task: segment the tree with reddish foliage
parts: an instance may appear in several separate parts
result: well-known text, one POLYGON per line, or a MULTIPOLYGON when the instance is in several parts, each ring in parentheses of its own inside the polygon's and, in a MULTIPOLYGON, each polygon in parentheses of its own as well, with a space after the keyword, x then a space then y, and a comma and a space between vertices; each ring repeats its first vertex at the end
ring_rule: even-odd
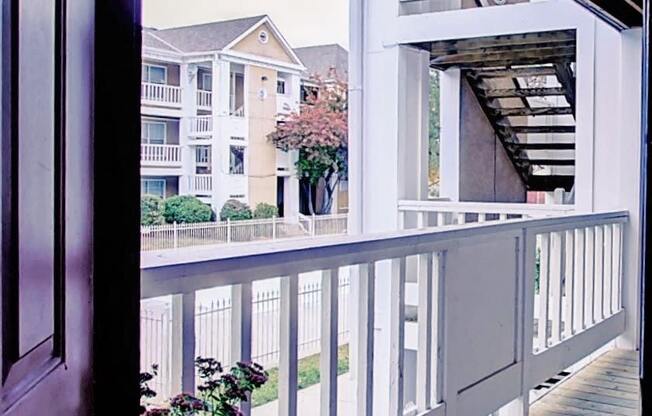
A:
POLYGON ((339 181, 347 178, 348 138, 347 99, 347 84, 338 77, 334 70, 330 72, 328 83, 317 77, 314 78, 317 93, 308 95, 306 104, 302 105, 300 113, 293 113, 287 116, 268 137, 275 146, 283 151, 298 150, 299 156, 296 165, 298 178, 308 197, 310 214, 326 214, 330 212, 333 200, 333 194, 339 181))

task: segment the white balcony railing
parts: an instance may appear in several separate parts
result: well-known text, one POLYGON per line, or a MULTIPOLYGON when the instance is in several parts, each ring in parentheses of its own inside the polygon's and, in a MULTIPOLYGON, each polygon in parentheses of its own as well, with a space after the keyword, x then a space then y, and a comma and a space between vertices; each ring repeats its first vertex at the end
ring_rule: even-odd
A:
POLYGON ((148 165, 165 166, 169 166, 176 167, 181 165, 181 153, 179 145, 141 144, 141 163, 148 165))
POLYGON ((141 85, 141 97, 143 102, 156 105, 165 105, 177 107, 181 106, 181 87, 166 84, 148 83, 142 82, 141 85))
POLYGON ((189 134, 195 137, 199 138, 208 137, 212 135, 213 129, 213 123, 212 116, 208 115, 206 116, 194 116, 189 118, 189 134))
MULTIPOLYGON (((446 416, 489 415, 518 397, 526 407, 531 389, 616 338, 626 329, 622 301, 623 268, 623 225, 629 220, 626 212, 609 212, 404 231, 382 234, 280 242, 271 247, 268 243, 200 250, 193 248, 180 253, 143 253, 141 278, 142 298, 178 295, 183 324, 179 326, 184 347, 181 354, 183 391, 194 391, 193 361, 195 350, 195 291, 231 285, 232 312, 228 328, 231 341, 230 359, 248 361, 252 358, 252 283, 280 276, 279 363, 279 409, 298 408, 297 354, 299 310, 298 299, 299 275, 319 271, 321 279, 320 403, 311 404, 315 414, 337 415, 338 327, 338 284, 341 273, 351 273, 351 285, 355 285, 357 314, 356 407, 345 413, 366 416, 377 414, 402 415, 407 407, 419 414, 446 416), (405 401, 405 301, 407 280, 418 284, 416 374, 416 403, 412 408, 405 401), (381 342, 388 355, 378 356, 373 351, 381 342), (372 407, 384 402, 387 409, 372 407), (375 374, 376 364, 385 369, 375 374)), ((242 412, 248 416, 251 410, 245 405, 242 412)))
POLYGON ((211 174, 198 174, 189 176, 189 191, 194 194, 206 195, 212 193, 213 183, 211 174))
POLYGON ((504 221, 510 219, 527 219, 563 215, 572 213, 574 209, 572 205, 548 204, 502 203, 468 202, 459 202, 424 200, 404 200, 399 202, 399 216, 400 228, 429 227, 471 223, 475 222, 482 223, 490 221, 504 221))
POLYGON ((197 106, 202 109, 209 110, 212 106, 212 91, 198 90, 196 95, 197 99, 197 106))

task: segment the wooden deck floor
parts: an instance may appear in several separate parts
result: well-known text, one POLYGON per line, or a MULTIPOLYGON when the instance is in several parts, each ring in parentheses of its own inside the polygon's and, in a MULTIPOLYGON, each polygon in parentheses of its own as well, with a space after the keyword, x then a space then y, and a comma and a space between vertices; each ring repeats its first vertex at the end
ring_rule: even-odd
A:
POLYGON ((635 352, 619 350, 614 350, 605 354, 589 365, 575 374, 540 400, 533 404, 530 410, 530 416, 560 416, 564 415, 577 416, 639 416, 639 403, 638 358, 635 352))

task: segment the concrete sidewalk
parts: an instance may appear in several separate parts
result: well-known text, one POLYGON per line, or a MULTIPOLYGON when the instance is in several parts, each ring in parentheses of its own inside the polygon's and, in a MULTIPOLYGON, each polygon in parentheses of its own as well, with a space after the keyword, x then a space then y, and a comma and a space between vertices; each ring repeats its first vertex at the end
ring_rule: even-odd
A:
MULTIPOLYGON (((355 414, 355 383, 349 372, 339 376, 337 381, 338 389, 338 404, 337 415, 351 415, 355 414)), ((297 414, 302 416, 319 415, 320 411, 320 385, 317 384, 298 391, 298 405, 297 414)), ((278 400, 252 409, 252 416, 276 416, 278 413, 278 400)))

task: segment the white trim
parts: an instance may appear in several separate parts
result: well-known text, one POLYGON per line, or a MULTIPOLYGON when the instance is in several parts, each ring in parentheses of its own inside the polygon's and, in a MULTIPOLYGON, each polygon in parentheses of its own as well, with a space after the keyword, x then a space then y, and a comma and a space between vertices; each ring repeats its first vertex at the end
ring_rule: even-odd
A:
POLYGON ((180 54, 172 52, 167 50, 156 48, 143 46, 142 54, 144 59, 164 60, 172 63, 181 64, 183 61, 183 56, 180 54))
POLYGON ((230 50, 230 51, 219 52, 220 59, 234 63, 237 63, 245 65, 252 65, 278 70, 285 72, 301 75, 306 69, 304 66, 285 62, 248 53, 230 50))
POLYGON ((290 45, 273 22, 271 20, 268 16, 264 16, 262 19, 253 25, 230 43, 222 49, 223 52, 230 51, 235 46, 242 40, 252 33, 258 28, 264 24, 267 23, 275 37, 277 38, 285 50, 286 53, 294 60, 296 64, 303 66, 302 62, 294 52, 294 51, 290 45))

